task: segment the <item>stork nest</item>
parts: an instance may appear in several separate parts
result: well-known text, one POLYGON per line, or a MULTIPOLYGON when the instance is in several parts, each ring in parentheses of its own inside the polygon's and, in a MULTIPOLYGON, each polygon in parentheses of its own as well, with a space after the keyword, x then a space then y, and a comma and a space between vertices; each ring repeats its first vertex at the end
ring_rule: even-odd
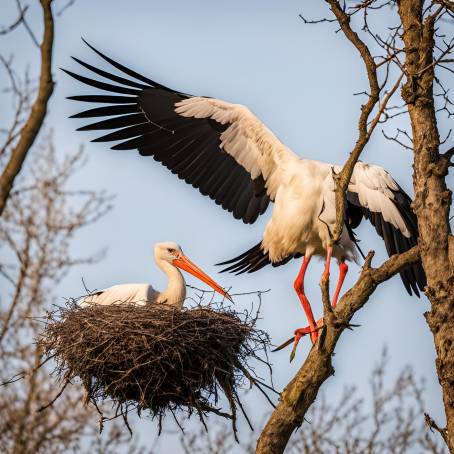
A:
POLYGON ((195 412, 205 426, 205 416, 210 412, 231 419, 236 433, 236 410, 238 404, 249 423, 238 396, 238 388, 248 383, 255 385, 266 395, 262 387, 273 389, 258 379, 249 364, 251 359, 258 359, 269 366, 266 356, 269 339, 266 333, 255 328, 256 317, 246 312, 241 314, 219 306, 215 308, 198 306, 194 308, 180 310, 163 305, 136 306, 125 304, 106 306, 97 305, 81 308, 73 299, 68 305, 48 314, 44 331, 40 341, 44 349, 46 360, 52 358, 56 360, 55 372, 62 385, 58 398, 68 383, 79 377, 86 391, 86 403, 92 402, 101 414, 101 431, 105 417, 98 404, 110 399, 114 407, 116 416, 122 416, 129 430, 127 414, 135 409, 140 417, 142 410, 158 419, 161 431, 163 416, 170 411, 174 417, 177 410, 186 410, 190 416, 195 412), (216 407, 222 393, 226 398, 230 408, 229 414, 216 407))

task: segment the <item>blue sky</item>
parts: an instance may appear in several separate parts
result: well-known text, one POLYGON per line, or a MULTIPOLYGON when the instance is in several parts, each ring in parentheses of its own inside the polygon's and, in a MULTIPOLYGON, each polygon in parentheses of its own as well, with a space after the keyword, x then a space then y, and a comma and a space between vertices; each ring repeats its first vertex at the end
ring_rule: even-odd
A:
MULTIPOLYGON (((88 163, 74 181, 74 187, 104 189, 116 195, 114 210, 98 223, 86 229, 74 242, 74 255, 86 255, 103 247, 109 248, 107 258, 97 266, 75 268, 55 292, 62 297, 82 294, 82 276, 89 288, 101 288, 124 282, 151 282, 159 289, 165 287, 165 278, 151 260, 154 242, 169 240, 178 242, 190 258, 234 293, 270 288, 271 292, 263 296, 261 328, 269 332, 276 344, 287 339, 296 327, 307 325, 293 288, 293 281, 301 264, 297 261, 276 269, 270 267, 252 275, 218 275, 213 264, 237 255, 258 242, 271 210, 252 226, 244 225, 152 160, 140 157, 134 152, 111 152, 106 145, 88 143, 95 135, 73 131, 82 123, 67 118, 81 107, 65 99, 69 95, 84 94, 86 89, 57 68, 78 69, 71 55, 96 64, 100 61, 81 41, 82 36, 105 53, 149 77, 178 90, 198 95, 207 95, 246 105, 287 145, 301 156, 342 164, 356 140, 356 125, 361 99, 352 95, 367 88, 365 74, 357 53, 333 25, 305 25, 298 16, 305 2, 290 1, 283 3, 261 0, 218 2, 197 0, 141 1, 77 0, 74 6, 57 19, 54 61, 55 91, 50 103, 46 125, 53 129, 57 146, 62 155, 84 145, 89 157, 88 163)), ((388 345, 391 358, 390 375, 395 375, 405 363, 412 365, 418 374, 427 378, 426 399, 429 413, 441 422, 443 417, 440 388, 435 373, 433 340, 422 314, 429 309, 427 299, 407 296, 399 278, 395 277, 378 289, 352 322, 362 326, 341 336, 334 360, 336 375, 324 384, 323 389, 334 400, 345 384, 354 384, 366 392, 369 372, 377 360, 384 344, 388 345)), ((363 160, 384 166, 411 195, 411 153, 383 139, 379 128, 362 156, 363 160)), ((17 68, 37 67, 37 51, 22 28, 0 42, 0 53, 15 53, 17 68)), ((309 349, 307 338, 302 344, 293 363, 288 362, 288 350, 273 355, 275 385, 281 389, 297 371, 309 349)), ((316 315, 322 312, 318 284, 323 265, 314 260, 307 275, 306 289, 316 315)), ((371 226, 364 223, 359 230, 362 249, 376 249, 375 265, 386 257, 384 246, 371 226)), ((256 424, 263 423, 263 412, 269 408, 260 394, 251 391, 245 398, 249 412, 256 424)), ((323 2, 312 2, 303 8, 307 16, 320 17, 328 12, 323 2)), ((155 432, 155 422, 143 421, 134 425, 145 439, 153 439, 155 432)), ((31 5, 30 23, 37 32, 41 28, 39 9, 31 5)), ((159 446, 176 446, 178 435, 164 435, 159 446)), ((345 289, 358 277, 359 268, 352 263, 345 289)), ((396 23, 394 12, 388 10, 381 19, 385 25, 396 23)), ((3 5, 4 17, 14 17, 15 8, 3 5)), ((402 117, 386 129, 408 126, 402 117)), ((249 306, 250 299, 242 297, 237 306, 249 306)), ((0 123, 6 122, 5 112, 0 112, 0 123)), ((332 269, 333 280, 337 279, 337 270, 332 269)), ((191 277, 187 283, 198 285, 191 277)), ((32 153, 26 160, 31 166, 32 153)))

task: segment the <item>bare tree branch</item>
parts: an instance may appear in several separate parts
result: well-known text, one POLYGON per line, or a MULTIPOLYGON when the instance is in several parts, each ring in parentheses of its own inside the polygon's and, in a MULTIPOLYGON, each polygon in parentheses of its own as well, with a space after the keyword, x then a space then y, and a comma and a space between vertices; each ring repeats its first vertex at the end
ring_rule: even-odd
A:
POLYGON ((454 2, 450 0, 434 0, 434 3, 440 4, 453 13, 454 13, 454 2))
POLYGON ((18 4, 18 16, 16 20, 15 20, 8 26, 0 28, 0 35, 4 35, 10 33, 24 21, 25 15, 28 9, 28 5, 22 8, 20 4, 18 4))
POLYGON ((21 453, 80 453, 103 452, 106 445, 128 445, 130 452, 136 452, 135 443, 130 440, 129 434, 119 431, 117 422, 111 425, 107 440, 98 436, 97 413, 84 405, 81 387, 70 384, 64 395, 51 407, 37 411, 56 395, 54 378, 50 376, 53 365, 41 360, 42 348, 34 342, 42 328, 37 318, 54 302, 56 286, 75 263, 91 263, 95 255, 76 260, 71 255, 71 241, 78 230, 102 216, 109 208, 109 198, 102 192, 68 190, 69 180, 84 160, 80 151, 60 161, 52 145, 52 136, 48 135, 36 151, 33 170, 26 168, 17 181, 18 188, 11 192, 9 202, 0 221, 0 240, 10 259, 9 275, 13 278, 3 282, 0 306, 0 320, 2 369, 0 373, 0 381, 7 385, 1 388, 0 399, 0 452, 21 453), (83 438, 86 449, 80 444, 83 438), (7 299, 11 290, 11 300, 7 299))
POLYGON ((337 0, 325 0, 329 5, 337 20, 346 38, 352 43, 359 53, 364 63, 369 83, 369 92, 368 99, 365 104, 361 107, 361 114, 358 123, 359 134, 355 145, 350 154, 349 158, 345 163, 341 172, 335 176, 336 187, 335 192, 336 208, 337 212, 336 217, 336 224, 333 230, 333 243, 337 242, 341 235, 344 222, 345 204, 345 195, 354 167, 370 137, 367 126, 369 117, 375 107, 379 101, 380 89, 378 80, 377 69, 374 59, 365 43, 361 40, 356 32, 351 28, 349 16, 341 6, 337 0))
POLYGON ((15 179, 21 169, 26 157, 38 134, 43 124, 47 111, 47 106, 50 96, 52 95, 54 84, 51 71, 52 59, 52 51, 54 36, 54 22, 52 12, 52 0, 40 0, 43 12, 44 33, 42 42, 40 46, 41 52, 41 67, 39 87, 37 97, 33 105, 28 118, 20 133, 20 137, 18 142, 12 151, 7 164, 0 177, 0 216, 2 215, 15 179))
MULTIPOLYGON (((436 454, 443 454, 447 452, 434 426, 428 428, 424 415, 427 408, 424 398, 424 380, 418 380, 411 367, 405 365, 391 384, 387 371, 390 362, 386 347, 371 373, 369 380, 369 393, 364 395, 354 386, 346 384, 342 394, 321 392, 308 412, 302 425, 289 442, 285 452, 307 454, 335 453, 350 454, 400 453, 421 452, 436 454)), ((181 446, 186 454, 198 453, 203 454, 250 454, 254 452, 254 434, 246 435, 244 440, 237 444, 228 425, 214 422, 207 433, 202 429, 187 432, 180 437, 181 446)))
POLYGON ((304 363, 294 378, 287 386, 281 395, 280 401, 276 409, 272 414, 258 440, 256 453, 261 454, 275 454, 283 452, 293 431, 303 423, 305 415, 311 405, 315 400, 321 386, 334 372, 332 364, 332 356, 339 337, 348 326, 351 319, 358 310, 362 308, 378 285, 387 280, 407 266, 419 260, 419 248, 415 247, 400 255, 394 255, 378 268, 374 269, 370 265, 373 255, 373 251, 368 254, 361 274, 355 285, 342 298, 333 314, 336 321, 325 325, 326 331, 323 342, 319 341, 312 349, 304 363))
MULTIPOLYGON (((257 453, 279 453, 283 451, 291 434, 302 422, 309 407, 315 399, 320 386, 333 373, 331 358, 338 338, 346 328, 351 328, 349 322, 356 311, 364 305, 379 283, 384 281, 408 265, 417 261, 419 256, 418 249, 414 248, 407 253, 392 257, 375 271, 370 268, 371 254, 367 257, 360 279, 341 301, 348 301, 348 310, 343 306, 333 312, 329 302, 328 280, 321 281, 322 297, 324 304, 324 326, 320 340, 312 350, 304 364, 296 376, 287 387, 281 397, 281 401, 268 422, 257 443, 257 453)), ((394 51, 393 57, 389 59, 383 83, 379 84, 376 64, 368 47, 351 28, 349 15, 337 0, 326 0, 335 16, 344 34, 359 52, 365 66, 369 83, 368 99, 361 109, 358 125, 358 139, 350 155, 341 172, 335 176, 336 184, 335 192, 336 198, 336 227, 333 234, 333 244, 339 239, 344 224, 345 202, 345 195, 354 167, 386 109, 389 101, 400 86, 404 73, 400 74, 395 82, 380 102, 380 94, 385 88, 389 74, 389 64, 398 52, 394 51), (368 120, 376 107, 377 111, 371 121, 368 120)), ((362 4, 360 9, 369 7, 373 2, 368 2, 367 6, 362 4)), ((398 31, 394 31, 392 39, 394 40, 398 31)), ((384 47, 389 48, 389 44, 385 43, 384 47)))

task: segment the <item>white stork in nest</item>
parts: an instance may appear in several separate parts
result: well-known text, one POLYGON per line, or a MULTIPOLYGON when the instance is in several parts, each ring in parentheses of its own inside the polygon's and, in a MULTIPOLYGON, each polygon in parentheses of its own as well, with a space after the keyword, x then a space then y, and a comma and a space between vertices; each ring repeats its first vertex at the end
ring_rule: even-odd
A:
MULTIPOLYGON (((333 255, 339 265, 340 273, 332 304, 336 305, 347 270, 346 261, 357 260, 357 244, 353 231, 364 217, 369 220, 383 239, 389 256, 407 251, 418 242, 418 231, 416 219, 410 206, 411 200, 389 173, 379 166, 357 162, 348 189, 344 228, 339 242, 331 247, 331 233, 335 223, 335 203, 333 173, 341 170, 339 166, 299 157, 283 144, 247 107, 208 97, 193 96, 170 89, 116 62, 86 43, 96 54, 119 71, 115 75, 74 58, 76 62, 99 77, 91 78, 65 70, 66 73, 83 83, 101 91, 95 94, 72 96, 69 99, 98 106, 72 116, 78 119, 108 117, 88 124, 77 130, 112 130, 92 141, 97 142, 117 142, 111 148, 115 150, 137 150, 143 156, 151 156, 170 170, 245 223, 252 223, 265 212, 271 200, 274 204, 273 212, 260 242, 241 255, 219 265, 229 265, 224 271, 241 273, 257 271, 267 265, 281 266, 293 258, 304 257, 300 271, 295 281, 294 286, 307 317, 309 326, 295 330, 294 351, 301 336, 310 333, 313 343, 318 338, 317 325, 304 290, 304 277, 312 256, 322 256, 326 259, 325 273, 329 273, 330 260, 333 255)), ((421 264, 417 263, 401 271, 400 275, 408 294, 418 294, 426 286, 426 278, 421 264)))
POLYGON ((151 284, 144 283, 134 284, 125 284, 115 285, 109 288, 101 290, 85 297, 81 305, 83 307, 89 306, 94 304, 101 305, 128 304, 143 305, 150 303, 164 304, 181 309, 183 305, 186 295, 186 285, 185 280, 180 270, 181 269, 193 275, 209 286, 214 290, 223 296, 232 301, 230 295, 186 256, 179 245, 173 242, 164 242, 162 243, 157 243, 154 248, 154 256, 156 264, 168 276, 168 284, 166 290, 162 292, 157 291, 151 284))

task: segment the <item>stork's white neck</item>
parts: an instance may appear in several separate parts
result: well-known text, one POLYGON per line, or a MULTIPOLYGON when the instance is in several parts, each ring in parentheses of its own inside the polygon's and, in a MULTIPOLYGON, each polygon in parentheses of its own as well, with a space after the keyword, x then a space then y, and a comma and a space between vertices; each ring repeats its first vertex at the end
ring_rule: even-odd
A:
POLYGON ((183 307, 183 303, 186 296, 186 286, 184 278, 179 269, 165 260, 156 260, 158 267, 168 276, 168 284, 166 290, 160 293, 157 302, 174 306, 181 309, 183 307))

